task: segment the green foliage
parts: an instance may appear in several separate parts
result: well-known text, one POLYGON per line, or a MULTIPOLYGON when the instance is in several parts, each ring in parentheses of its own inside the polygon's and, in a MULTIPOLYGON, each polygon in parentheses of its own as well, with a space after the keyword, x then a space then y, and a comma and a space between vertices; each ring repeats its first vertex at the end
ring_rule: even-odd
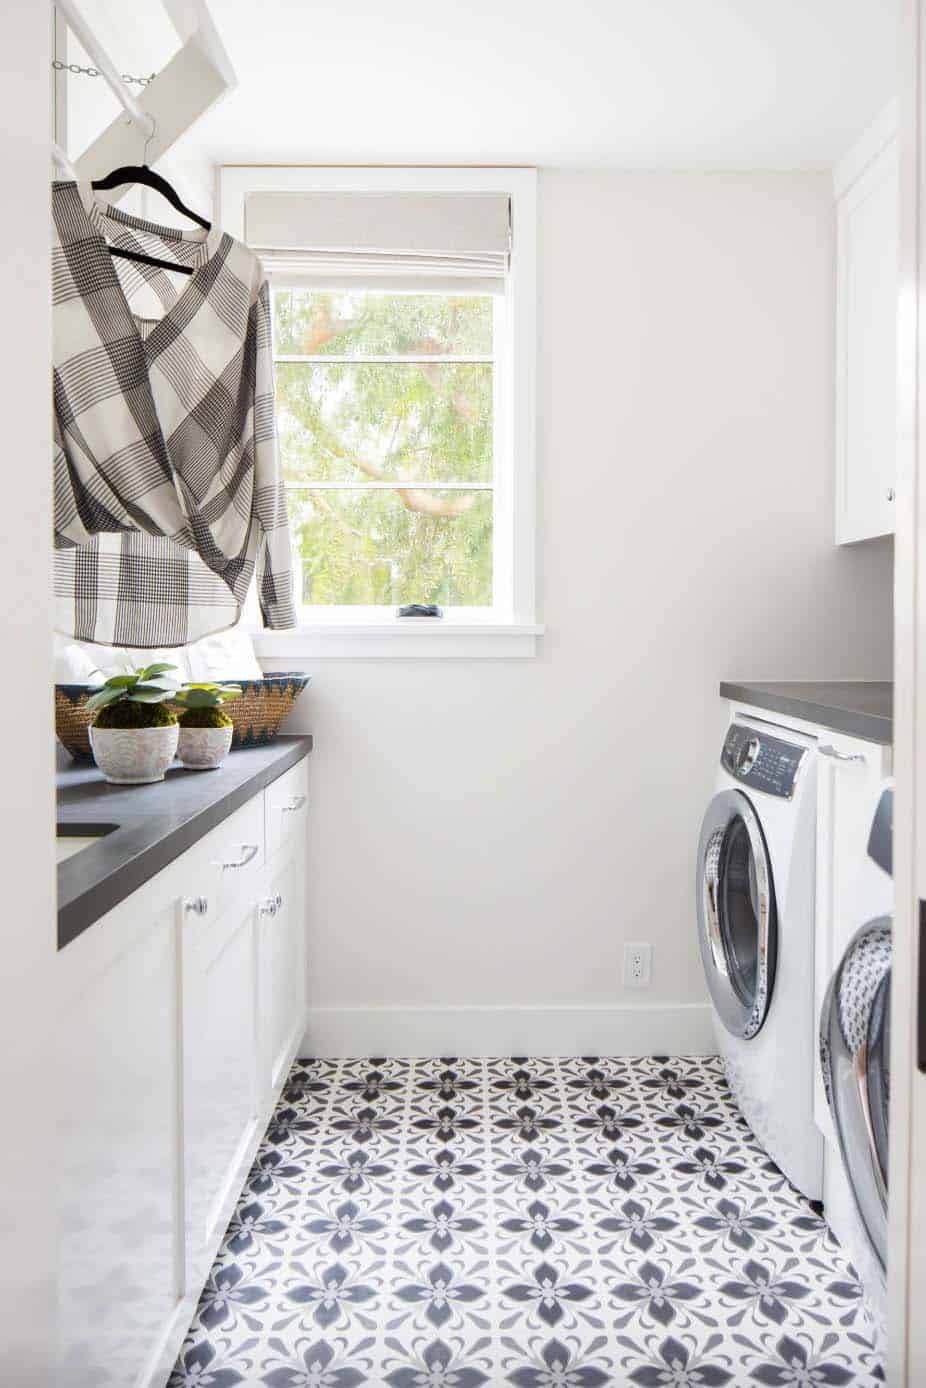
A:
POLYGON ((493 305, 489 296, 290 290, 275 295, 275 337, 277 353, 361 360, 277 364, 277 418, 293 534, 302 572, 302 600, 310 604, 394 605, 415 601, 481 607, 492 602, 493 364, 453 361, 454 355, 492 356, 493 305), (415 482, 481 483, 486 490, 416 488, 415 482), (361 358, 399 354, 429 358, 419 363, 371 363, 361 358), (399 487, 358 490, 356 483, 394 481, 399 487), (354 484, 340 489, 311 487, 319 481, 354 484))
POLYGON ((309 363, 279 363, 276 375, 278 421, 285 477, 288 482, 387 480, 492 482, 492 364, 437 362, 421 364, 309 363))
MULTIPOLYGON (((179 681, 169 673, 178 668, 169 663, 158 662, 129 673, 123 673, 109 677, 99 689, 87 699, 86 707, 89 711, 102 710, 111 705, 122 703, 156 705, 171 700, 177 692, 179 681)), ((109 726, 137 726, 130 724, 109 724, 109 726)))
POLYGON ((162 702, 143 702, 128 698, 123 698, 100 708, 93 721, 94 727, 102 729, 142 729, 166 726, 177 722, 177 716, 162 702))
POLYGON ((288 355, 386 356, 397 355, 492 355, 492 306, 489 297, 475 295, 391 293, 362 290, 312 291, 293 289, 277 291, 275 298, 275 342, 277 353, 288 355))
MULTIPOLYGON (((305 491, 290 497, 290 515, 295 541, 302 559, 303 600, 307 603, 397 605, 409 602, 436 602, 445 607, 490 605, 492 600, 492 497, 487 493, 462 494, 474 503, 453 520, 411 513, 391 491, 305 491)), ((440 492, 436 499, 459 503, 461 494, 440 492)))
POLYGON ((181 728, 207 728, 233 726, 233 720, 219 708, 214 707, 199 707, 189 708, 180 715, 179 721, 181 728))
MULTIPOLYGON (((221 685, 208 683, 187 683, 175 695, 172 702, 186 710, 211 709, 220 709, 222 703, 240 697, 242 693, 240 686, 231 684, 221 685)), ((181 719, 184 726, 196 726, 185 722, 181 719)), ((210 726, 208 723, 200 726, 210 726)))

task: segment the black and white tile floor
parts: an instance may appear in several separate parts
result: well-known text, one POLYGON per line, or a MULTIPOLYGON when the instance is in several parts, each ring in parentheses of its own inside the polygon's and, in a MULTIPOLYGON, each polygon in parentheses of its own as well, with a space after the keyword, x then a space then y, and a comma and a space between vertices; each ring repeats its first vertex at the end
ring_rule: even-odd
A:
POLYGON ((208 1282, 169 1388, 231 1388, 242 1383, 284 1388, 471 1388, 511 1384, 521 1388, 576 1388, 632 1384, 652 1388, 866 1386, 883 1383, 853 1270, 823 1222, 759 1149, 732 1102, 716 1059, 631 1059, 314 1061, 295 1065, 208 1282))

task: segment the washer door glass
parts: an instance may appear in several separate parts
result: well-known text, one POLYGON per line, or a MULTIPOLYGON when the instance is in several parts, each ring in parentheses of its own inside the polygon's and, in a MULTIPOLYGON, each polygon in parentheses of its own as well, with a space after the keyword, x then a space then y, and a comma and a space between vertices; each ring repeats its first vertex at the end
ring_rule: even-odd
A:
POLYGON ((889 918, 880 918, 861 928, 854 936, 829 985, 821 1018, 821 1062, 824 1082, 851 1191, 872 1248, 884 1268, 886 1264, 891 954, 891 930, 889 918))
POLYGON ((747 1039, 759 1033, 771 1002, 777 953, 777 924, 771 867, 759 820, 747 796, 734 790, 719 793, 710 804, 703 823, 699 847, 697 891, 700 948, 708 984, 718 1016, 733 1035, 747 1039))

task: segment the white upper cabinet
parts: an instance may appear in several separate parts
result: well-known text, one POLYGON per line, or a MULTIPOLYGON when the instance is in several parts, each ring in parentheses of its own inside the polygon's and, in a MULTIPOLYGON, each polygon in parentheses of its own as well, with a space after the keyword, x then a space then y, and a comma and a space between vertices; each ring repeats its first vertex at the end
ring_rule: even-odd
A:
POLYGON ((836 544, 843 544, 893 533, 896 441, 896 330, 898 278, 898 172, 895 107, 891 105, 834 170, 837 222, 836 443, 836 544))

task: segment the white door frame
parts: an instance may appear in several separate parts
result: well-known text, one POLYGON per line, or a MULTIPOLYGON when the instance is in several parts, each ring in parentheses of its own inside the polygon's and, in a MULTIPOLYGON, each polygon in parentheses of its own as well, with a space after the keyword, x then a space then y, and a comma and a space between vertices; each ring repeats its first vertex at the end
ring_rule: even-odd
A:
POLYGON ((895 567, 895 689, 894 722, 895 771, 894 868, 896 895, 892 981, 891 1125, 888 1299, 888 1384, 901 1388, 926 1382, 926 1319, 922 1314, 926 1285, 926 1134, 926 1077, 917 1070, 916 1037, 919 902, 926 899, 926 751, 917 731, 926 725, 926 387, 926 311, 926 133, 923 128, 926 87, 926 0, 902 0, 902 28, 900 40, 900 274, 898 327, 898 427, 895 567))

